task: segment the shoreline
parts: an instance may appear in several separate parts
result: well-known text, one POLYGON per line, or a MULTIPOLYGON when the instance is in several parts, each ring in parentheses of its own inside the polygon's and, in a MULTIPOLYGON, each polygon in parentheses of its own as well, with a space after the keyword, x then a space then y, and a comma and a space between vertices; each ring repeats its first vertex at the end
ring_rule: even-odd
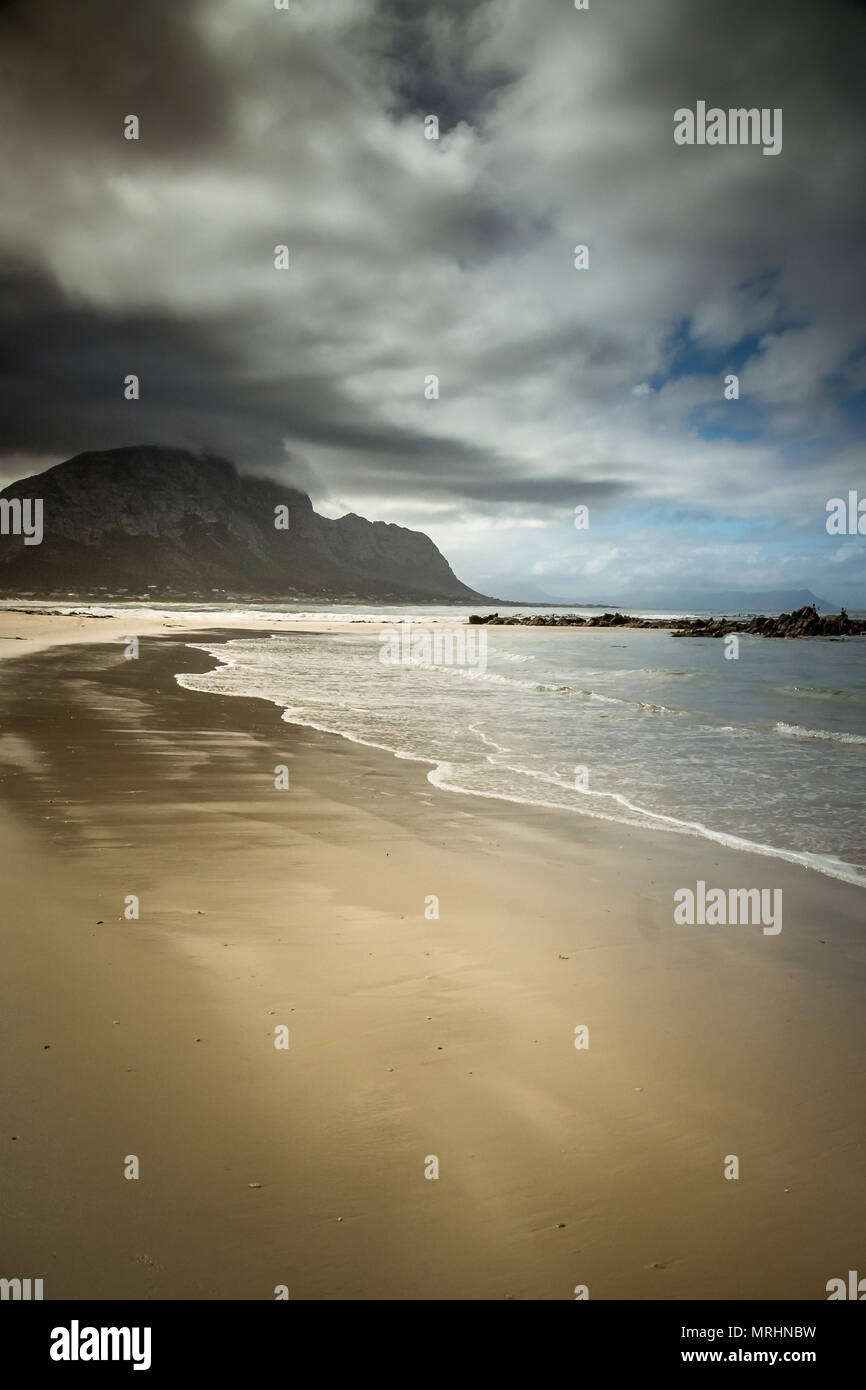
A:
MULTIPOLYGON (((56 646, 125 641, 131 625, 139 638, 173 634, 186 636, 225 643, 235 637, 293 632, 325 635, 357 632, 362 626, 374 635, 389 625, 390 620, 362 620, 298 619, 285 614, 270 615, 258 613, 243 617, 227 614, 218 626, 201 628, 199 613, 152 617, 131 624, 126 617, 98 617, 78 612, 44 614, 35 637, 25 630, 33 623, 34 609, 0 609, 0 662, 49 650, 56 646), (16 646, 19 639, 28 645, 16 646)), ((631 812, 661 824, 638 826, 643 831, 701 839, 735 851, 800 866, 816 874, 861 888, 866 887, 863 868, 826 852, 814 854, 749 840, 740 835, 629 805, 631 812)), ((536 807, 559 814, 574 815, 623 827, 634 826, 634 822, 587 807, 564 808, 543 799, 529 800, 498 793, 470 790, 430 778, 432 785, 451 795, 473 797, 517 806, 536 807)), ((422 762, 435 770, 444 764, 440 761, 352 737, 349 733, 322 729, 310 724, 301 726, 403 760, 422 762)), ((265 696, 262 700, 283 711, 285 706, 265 696)), ((607 631, 588 624, 582 631, 607 631)), ((535 631, 533 623, 516 624, 535 631)), ((226 698, 258 698, 228 694, 226 698)))
POLYGON ((777 862, 786 904, 784 931, 674 927, 671 894, 682 882, 763 883, 768 861, 691 839, 439 791, 405 761, 281 720, 274 706, 249 696, 223 699, 179 687, 174 673, 212 664, 184 632, 144 639, 137 663, 105 643, 61 647, 0 667, 3 730, 18 738, 16 767, 4 764, 2 829, 10 870, 6 987, 17 1004, 3 1023, 3 1044, 20 1083, 3 1148, 3 1191, 13 1195, 4 1259, 46 1281, 46 1298, 267 1298, 284 1282, 294 1298, 571 1299, 578 1282, 595 1298, 823 1298, 825 1281, 857 1263, 851 1236, 863 1204, 862 1123, 851 1107, 865 1058, 861 889, 777 862), (142 1182, 124 1182, 121 1162, 131 1152, 142 1157, 142 1182), (139 888, 141 920, 124 924, 122 903, 139 888), (723 1158, 740 1153, 742 1181, 723 1180, 723 1158), (291 1049, 275 1052, 271 1031, 289 1025, 291 1049), (290 791, 274 790, 276 763, 289 766, 290 791), (575 1026, 590 1027, 590 1049, 574 1049, 575 1026), (423 1177, 431 1153, 441 1161, 439 1181, 423 1177), (424 916, 428 895, 439 896, 439 918, 424 916))
MULTIPOLYGON (((442 612, 448 603, 430 601, 431 615, 343 616, 336 612, 316 610, 314 604, 298 613, 262 604, 236 608, 183 604, 173 609, 170 604, 71 602, 64 609, 36 601, 31 605, 0 601, 0 643, 17 639, 8 633, 21 625, 21 616, 37 624, 51 641, 78 640, 74 629, 111 624, 114 633, 135 623, 140 635, 175 629, 219 631, 275 627, 284 631, 319 632, 351 632, 362 626, 377 631, 398 625, 413 628, 448 626, 461 631, 507 627, 511 630, 622 631, 659 631, 678 637, 724 638, 733 635, 757 636, 768 639, 846 641, 866 636, 866 618, 851 618, 844 612, 820 615, 808 608, 772 616, 750 614, 743 616, 694 615, 634 616, 614 609, 585 618, 576 613, 500 616, 498 612, 486 615, 470 614, 452 619, 442 612), (92 612, 104 607, 105 613, 92 612)), ((422 610, 425 604, 392 606, 422 610)), ((464 609, 472 605, 453 605, 464 609)))
MULTIPOLYGON (((189 673, 178 673, 176 678, 183 689, 230 698, 258 698, 280 710, 283 721, 347 741, 359 747, 380 751, 400 760, 420 763, 432 769, 427 776, 430 785, 454 795, 541 809, 664 834, 687 835, 743 853, 794 864, 826 877, 866 889, 866 868, 846 861, 831 853, 810 853, 752 841, 731 832, 717 830, 698 822, 690 822, 679 817, 649 810, 626 801, 626 809, 647 821, 643 825, 587 805, 566 807, 548 800, 466 788, 447 782, 439 770, 449 766, 448 760, 413 753, 313 723, 284 718, 288 708, 284 703, 269 696, 250 696, 243 692, 200 692, 197 685, 187 683, 184 678, 189 673)), ((208 655, 221 666, 232 666, 231 659, 208 650, 208 655)), ((617 798, 615 793, 595 793, 586 791, 587 797, 617 798)), ((228 641, 236 634, 228 634, 223 640, 228 641)))

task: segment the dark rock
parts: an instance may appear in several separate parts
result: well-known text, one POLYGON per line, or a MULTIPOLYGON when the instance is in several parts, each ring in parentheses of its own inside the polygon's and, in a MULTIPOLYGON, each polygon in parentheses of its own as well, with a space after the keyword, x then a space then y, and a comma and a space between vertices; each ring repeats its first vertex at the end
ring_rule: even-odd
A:
POLYGON ((814 606, 806 605, 792 613, 772 617, 757 615, 747 619, 711 618, 694 618, 652 619, 632 617, 618 612, 608 612, 586 619, 573 614, 560 615, 548 613, 536 617, 491 615, 487 617, 472 615, 468 622, 561 627, 585 624, 594 627, 621 627, 668 630, 675 636, 720 638, 735 633, 787 638, 820 637, 835 639, 866 634, 866 621, 851 619, 843 607, 838 615, 820 616, 814 606))

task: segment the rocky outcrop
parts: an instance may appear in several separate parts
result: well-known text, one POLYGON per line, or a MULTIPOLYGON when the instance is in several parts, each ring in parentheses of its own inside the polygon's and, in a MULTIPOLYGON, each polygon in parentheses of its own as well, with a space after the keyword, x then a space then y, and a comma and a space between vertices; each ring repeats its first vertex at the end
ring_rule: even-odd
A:
POLYGON ((766 637, 798 638, 803 637, 842 637, 866 634, 866 622, 849 618, 844 608, 836 615, 820 615, 813 606, 807 605, 789 614, 782 614, 776 617, 756 616, 745 619, 711 618, 687 618, 653 619, 632 617, 618 612, 608 612, 588 618, 573 614, 547 614, 530 616, 490 614, 469 616, 470 624, 563 627, 616 627, 670 630, 674 636, 723 637, 731 633, 744 633, 766 637))
POLYGON ((422 533, 350 514, 335 520, 317 515, 307 494, 266 479, 242 476, 228 460, 166 448, 142 446, 97 453, 86 453, 6 488, 0 498, 42 499, 45 532, 41 544, 25 545, 24 536, 0 535, 0 592, 104 598, 113 595, 216 600, 230 598, 469 602, 483 597, 460 582, 431 539, 422 533), (288 529, 276 529, 277 507, 288 508, 288 529))
POLYGON ((766 637, 789 638, 812 637, 836 637, 862 635, 866 630, 866 622, 850 619, 844 608, 837 614, 819 615, 814 606, 807 605, 791 613, 774 617, 756 616, 746 620, 712 619, 694 619, 687 628, 680 629, 674 635, 723 637, 731 633, 744 633, 766 637))

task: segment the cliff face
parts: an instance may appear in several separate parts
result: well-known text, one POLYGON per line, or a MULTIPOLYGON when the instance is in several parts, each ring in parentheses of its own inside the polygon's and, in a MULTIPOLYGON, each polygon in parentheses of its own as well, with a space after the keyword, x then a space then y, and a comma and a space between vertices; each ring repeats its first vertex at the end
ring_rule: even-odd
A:
POLYGON ((0 499, 42 499, 44 535, 41 544, 25 544, 24 535, 0 534, 0 593, 89 594, 118 593, 214 598, 214 590, 244 598, 354 598, 400 601, 470 601, 481 597, 459 581, 433 542, 422 533, 349 514, 335 521, 316 514, 307 494, 265 479, 240 476, 229 461, 180 450, 143 446, 79 455, 37 476, 20 480, 0 492, 0 499), (275 507, 289 508, 289 530, 275 528, 275 507))

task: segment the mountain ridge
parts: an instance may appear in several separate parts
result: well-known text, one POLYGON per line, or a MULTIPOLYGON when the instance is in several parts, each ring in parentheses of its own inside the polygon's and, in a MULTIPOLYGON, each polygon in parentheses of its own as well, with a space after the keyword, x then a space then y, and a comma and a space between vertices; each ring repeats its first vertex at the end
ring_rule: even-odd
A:
POLYGON ((820 612, 839 612, 839 603, 817 596, 808 588, 774 589, 665 590, 648 588, 641 593, 633 592, 600 601, 594 593, 591 598, 573 597, 566 598, 548 593, 535 585, 522 585, 499 581, 496 586, 502 597, 500 602, 576 608, 641 609, 655 608, 672 611, 692 610, 700 612, 744 612, 789 611, 812 605, 820 612), (517 601, 509 596, 512 590, 522 595, 517 601))
POLYGON ((192 597, 216 594, 267 599, 342 598, 469 602, 485 597, 457 579, 444 556, 425 533, 349 513, 336 519, 319 516, 306 492, 270 479, 240 473, 232 462, 217 455, 161 446, 135 445, 117 449, 82 453, 2 489, 0 500, 39 498, 43 502, 44 536, 41 545, 26 545, 22 535, 0 535, 0 593, 38 589, 47 593, 87 591, 192 597), (276 529, 276 508, 287 508, 288 529, 276 529))

